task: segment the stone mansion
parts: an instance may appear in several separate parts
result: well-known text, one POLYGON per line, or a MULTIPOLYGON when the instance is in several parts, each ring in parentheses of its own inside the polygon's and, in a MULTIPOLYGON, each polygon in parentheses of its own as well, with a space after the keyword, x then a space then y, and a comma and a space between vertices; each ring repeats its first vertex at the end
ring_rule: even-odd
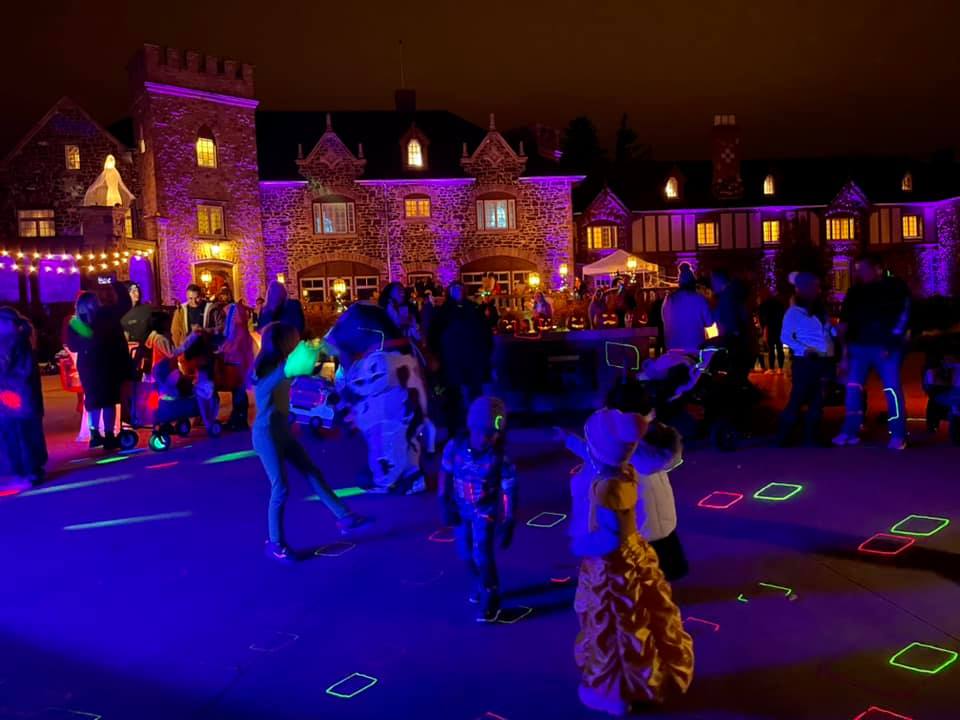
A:
POLYGON ((869 247, 887 254, 920 294, 956 292, 960 267, 960 172, 951 160, 847 159, 740 162, 740 131, 732 114, 714 118, 712 161, 699 163, 647 163, 626 187, 611 186, 585 198, 575 187, 584 178, 561 169, 558 133, 539 126, 512 133, 497 131, 493 116, 485 129, 448 112, 418 110, 413 90, 398 90, 394 110, 359 112, 258 112, 252 66, 193 52, 145 44, 129 63, 131 117, 106 129, 70 99, 61 99, 0 162, 0 303, 71 301, 77 290, 120 277, 140 281, 149 300, 170 302, 196 281, 214 292, 224 284, 251 303, 274 278, 308 301, 331 301, 334 283, 351 299, 369 297, 391 279, 410 283, 429 277, 444 284, 458 277, 474 288, 491 271, 507 291, 538 274, 544 287, 558 287, 581 266, 621 247, 671 274, 682 260, 705 269, 719 265, 750 272, 767 285, 776 283, 777 257, 796 242, 818 247, 827 259, 835 294, 848 286, 851 257, 869 247), (129 192, 110 205, 89 199, 109 155, 129 192))

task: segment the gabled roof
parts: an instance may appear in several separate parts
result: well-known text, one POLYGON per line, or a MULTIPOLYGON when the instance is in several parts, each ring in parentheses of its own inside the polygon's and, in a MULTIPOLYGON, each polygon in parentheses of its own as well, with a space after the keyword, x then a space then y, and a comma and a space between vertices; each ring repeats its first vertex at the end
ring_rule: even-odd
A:
POLYGON ((122 151, 128 150, 130 146, 124 144, 113 134, 95 120, 78 104, 65 95, 57 101, 44 116, 37 121, 32 127, 0 162, 0 165, 5 165, 22 151, 49 121, 60 111, 66 108, 76 110, 94 127, 122 151))
POLYGON ((922 158, 879 156, 853 157, 750 160, 742 162, 741 173, 744 185, 744 196, 734 200, 717 200, 712 193, 712 164, 708 161, 678 162, 649 162, 640 167, 627 182, 611 183, 612 190, 634 211, 673 209, 818 205, 827 206, 848 183, 852 182, 861 189, 871 203, 887 203, 931 201, 960 196, 960 165, 947 158, 922 158), (680 173, 680 198, 669 201, 664 196, 665 183, 672 173, 680 173), (769 196, 763 194, 764 179, 770 174, 774 176, 775 192, 769 196), (908 171, 913 177, 913 191, 901 190, 901 182, 908 171))

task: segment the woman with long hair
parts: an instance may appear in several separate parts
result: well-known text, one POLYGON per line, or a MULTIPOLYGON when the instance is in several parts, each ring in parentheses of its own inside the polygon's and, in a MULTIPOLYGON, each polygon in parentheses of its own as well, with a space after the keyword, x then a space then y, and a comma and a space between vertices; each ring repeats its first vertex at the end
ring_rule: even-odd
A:
POLYGON ((241 431, 249 429, 248 420, 249 401, 247 391, 249 376, 254 360, 254 342, 249 328, 250 318, 249 311, 242 303, 233 303, 227 310, 225 324, 225 339, 221 346, 222 357, 227 373, 232 395, 232 410, 226 426, 229 430, 241 431))
POLYGON ((306 477, 318 497, 335 516, 340 534, 347 534, 370 523, 370 519, 351 512, 344 502, 338 498, 324 480, 321 470, 315 465, 293 434, 288 419, 290 399, 290 387, 293 377, 312 375, 319 353, 319 343, 302 342, 296 328, 280 321, 264 326, 261 336, 261 349, 254 364, 254 388, 257 411, 252 433, 253 448, 260 459, 271 485, 271 491, 268 509, 268 539, 265 550, 269 557, 282 562, 292 562, 295 558, 287 546, 284 528, 284 509, 289 491, 286 467, 288 463, 306 477))
POLYGON ((305 319, 303 309, 299 300, 289 298, 286 286, 282 283, 275 280, 268 287, 266 300, 262 310, 258 315, 257 330, 260 331, 271 322, 282 322, 295 328, 302 337, 305 330, 305 319))
POLYGON ((48 458, 42 423, 44 411, 40 376, 32 344, 33 328, 27 320, 12 308, 2 307, 0 311, 0 479, 12 480, 15 488, 27 488, 43 479, 45 464, 48 458))
POLYGON ((407 292, 402 283, 395 281, 388 283, 379 296, 378 301, 379 306, 385 310, 390 318, 401 332, 413 343, 418 343, 421 339, 418 314, 415 305, 409 301, 407 292))
POLYGON ((121 320, 131 306, 130 296, 125 285, 115 282, 113 286, 117 296, 117 302, 104 306, 93 292, 82 292, 76 302, 76 310, 68 325, 66 344, 70 350, 77 353, 77 368, 84 393, 84 403, 90 426, 90 448, 103 447, 108 450, 119 448, 119 442, 114 433, 116 418, 116 406, 120 403, 122 384, 132 378, 132 364, 121 320), (99 433, 102 419, 104 434, 99 433))

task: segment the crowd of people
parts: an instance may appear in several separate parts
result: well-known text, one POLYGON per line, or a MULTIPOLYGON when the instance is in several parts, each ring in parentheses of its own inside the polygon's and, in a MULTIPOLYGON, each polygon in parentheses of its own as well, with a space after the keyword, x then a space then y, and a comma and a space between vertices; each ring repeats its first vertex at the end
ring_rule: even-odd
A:
MULTIPOLYGON (((505 452, 508 407, 489 391, 496 304, 473 302, 460 282, 451 283, 443 303, 417 303, 402 283, 388 283, 376 303, 351 305, 323 340, 309 338, 302 306, 276 281, 253 309, 234 301, 225 287, 209 302, 198 285, 188 286, 184 302, 170 315, 144 304, 138 286, 114 282, 109 302, 90 292, 81 293, 64 332, 64 345, 75 356, 93 448, 118 449, 116 410, 132 380, 155 383, 161 403, 192 396, 206 425, 218 422, 218 391, 232 393, 232 412, 225 425, 236 432, 249 429, 249 389, 256 399, 251 442, 269 483, 266 554, 275 561, 294 562, 297 554, 287 546, 284 519, 291 467, 304 476, 345 536, 362 531, 374 521, 351 510, 332 490, 289 422, 291 388, 298 378, 314 378, 324 353, 339 360, 337 388, 354 407, 349 416, 368 442, 373 490, 412 493, 425 491, 420 448, 434 451, 433 421, 446 430, 437 481, 443 524, 453 527, 470 582, 468 600, 477 606, 476 621, 490 623, 501 617, 501 598, 496 553, 512 545, 519 496, 517 470, 505 452)), ((570 480, 572 551, 581 559, 575 607, 580 623, 575 656, 582 673, 579 695, 585 706, 615 715, 688 689, 693 675, 693 649, 668 584, 688 573, 687 562, 677 530, 676 508, 668 473, 682 462, 681 433, 661 422, 640 375, 626 374, 609 393, 605 406, 589 415, 581 434, 558 431, 558 439, 583 462, 570 480)), ((782 372, 788 356, 792 387, 776 433, 777 444, 788 444, 805 408, 804 441, 820 445, 825 383, 838 372, 846 388, 844 425, 833 445, 857 445, 864 423, 866 377, 878 373, 888 402, 889 447, 902 451, 907 441, 901 372, 909 332, 910 296, 903 282, 884 271, 878 258, 863 255, 854 262, 855 281, 834 323, 829 316, 818 276, 805 272, 792 273, 790 303, 764 292, 753 307, 746 285, 722 270, 714 270, 706 284, 686 265, 680 268, 678 287, 661 300, 654 296, 645 308, 647 324, 662 328, 664 357, 681 356, 691 362, 710 344, 728 356, 727 373, 744 381, 757 365, 765 372, 782 372)), ((30 323, 11 308, 0 308, 0 474, 30 485, 42 482, 47 456, 43 427, 44 406, 30 323)), ((630 315, 639 309, 623 282, 594 294, 590 315, 630 315)), ((537 293, 531 308, 549 319, 553 309, 544 293, 537 293)))

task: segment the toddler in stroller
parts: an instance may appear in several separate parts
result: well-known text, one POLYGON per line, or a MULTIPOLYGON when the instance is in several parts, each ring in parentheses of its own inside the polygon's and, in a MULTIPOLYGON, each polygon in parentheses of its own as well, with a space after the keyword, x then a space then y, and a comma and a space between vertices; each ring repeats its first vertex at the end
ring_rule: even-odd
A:
POLYGON ((960 445, 960 334, 949 334, 926 339, 924 371, 922 386, 928 398, 926 413, 927 428, 931 432, 937 432, 942 421, 948 421, 951 441, 956 445, 960 445))

